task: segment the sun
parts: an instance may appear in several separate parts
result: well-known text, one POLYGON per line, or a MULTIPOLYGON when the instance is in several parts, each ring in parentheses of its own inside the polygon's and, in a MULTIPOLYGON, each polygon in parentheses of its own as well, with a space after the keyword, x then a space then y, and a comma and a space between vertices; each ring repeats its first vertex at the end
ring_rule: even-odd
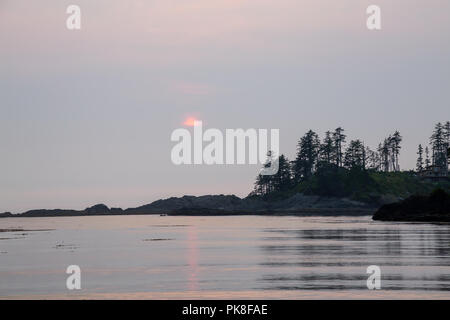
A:
POLYGON ((186 126, 194 126, 195 122, 195 121, 199 121, 194 117, 188 117, 184 122, 183 124, 186 126))

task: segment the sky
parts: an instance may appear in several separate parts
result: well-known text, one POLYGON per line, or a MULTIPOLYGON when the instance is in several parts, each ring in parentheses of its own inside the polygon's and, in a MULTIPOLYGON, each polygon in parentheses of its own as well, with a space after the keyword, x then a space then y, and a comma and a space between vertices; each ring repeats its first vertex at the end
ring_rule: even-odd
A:
POLYGON ((133 207, 171 196, 214 194, 234 194, 244 197, 250 192, 259 169, 258 165, 175 166, 171 160, 171 133, 192 116, 202 120, 204 128, 263 128, 280 130, 280 151, 294 159, 297 140, 310 128, 321 134, 342 125, 349 139, 359 138, 374 149, 389 134, 399 129, 403 137, 400 165, 404 169, 414 168, 418 143, 426 144, 436 122, 450 120, 450 2, 446 0, 275 0, 69 0, 0 0, 0 211, 20 212, 37 208, 82 208, 102 202, 111 207, 133 207), (382 30, 369 31, 366 26, 366 7, 375 3, 381 8, 382 30), (76 3, 81 9, 81 30, 68 30, 66 7, 76 3))

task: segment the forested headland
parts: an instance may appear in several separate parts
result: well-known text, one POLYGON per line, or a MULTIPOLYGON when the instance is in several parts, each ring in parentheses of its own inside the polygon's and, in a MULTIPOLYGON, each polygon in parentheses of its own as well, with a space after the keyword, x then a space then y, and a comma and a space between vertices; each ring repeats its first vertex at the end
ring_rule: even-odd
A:
MULTIPOLYGON (((359 139, 347 141, 345 131, 342 127, 326 132, 322 140, 316 132, 310 130, 298 140, 296 158, 292 161, 282 154, 275 158, 270 151, 264 167, 269 167, 277 160, 279 169, 275 175, 258 175, 252 192, 247 197, 242 199, 234 195, 215 195, 172 197, 155 201, 138 207, 125 209, 117 208, 110 208, 103 204, 98 204, 83 210, 47 209, 30 210, 20 214, 0 213, 0 218, 19 217, 44 217, 67 216, 159 214, 180 215, 239 215, 246 214, 353 215, 364 215, 373 214, 374 210, 384 205, 415 196, 403 203, 407 209, 412 205, 418 204, 417 199, 425 206, 439 198, 444 205, 427 209, 426 213, 440 213, 443 206, 448 204, 448 197, 427 196, 438 188, 450 193, 450 183, 448 171, 450 149, 450 122, 436 124, 427 144, 418 145, 416 169, 400 170, 400 160, 403 139, 399 131, 395 131, 380 142, 376 149, 372 149, 359 139)), ((441 195, 441 191, 433 194, 441 195)), ((402 207, 386 207, 397 209, 402 207)), ((428 218, 422 215, 420 219, 428 218)))
POLYGON ((450 185, 448 174, 450 135, 450 120, 444 123, 437 123, 429 139, 429 145, 419 144, 417 154, 417 164, 415 169, 401 170, 399 162, 403 139, 399 131, 395 131, 378 144, 376 148, 372 149, 359 139, 347 141, 347 137, 343 128, 339 127, 332 131, 326 131, 322 140, 314 130, 309 130, 298 140, 296 158, 291 162, 283 153, 276 158, 269 152, 265 167, 270 166, 273 161, 278 161, 279 171, 274 175, 257 175, 254 190, 250 193, 249 198, 256 197, 268 200, 277 200, 287 198, 297 193, 330 197, 343 197, 368 203, 378 204, 389 203, 416 194, 427 194, 438 187, 450 191, 450 185))

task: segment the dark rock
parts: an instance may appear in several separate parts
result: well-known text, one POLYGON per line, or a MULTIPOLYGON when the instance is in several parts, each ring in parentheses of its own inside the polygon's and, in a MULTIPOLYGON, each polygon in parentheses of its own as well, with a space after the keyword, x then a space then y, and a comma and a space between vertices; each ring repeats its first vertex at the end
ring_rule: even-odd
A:
POLYGON ((10 217, 14 215, 10 212, 3 212, 5 213, 0 213, 0 217, 10 217))
POLYGON ((49 210, 45 209, 39 209, 35 210, 30 210, 26 212, 15 216, 28 217, 44 217, 63 216, 74 216, 81 215, 81 212, 76 210, 56 209, 49 210))
POLYGON ((361 214, 368 214, 368 212, 363 209, 370 210, 369 215, 373 213, 373 208, 369 207, 364 203, 343 198, 336 198, 305 195, 298 193, 287 199, 275 201, 265 201, 258 197, 250 197, 242 199, 234 195, 209 195, 196 197, 194 196, 184 196, 180 198, 170 198, 156 201, 150 204, 135 208, 126 209, 124 213, 131 214, 160 214, 183 215, 214 215, 237 214, 262 214, 275 213, 316 212, 320 214, 320 209, 329 212, 337 208, 341 213, 347 209, 358 209, 361 214))
POLYGON ((437 189, 428 196, 422 196, 418 195, 412 196, 400 202, 383 205, 373 216, 373 220, 390 221, 407 221, 430 222, 450 222, 450 194, 441 189, 437 189))
POLYGON ((116 214, 122 214, 124 212, 122 208, 111 208, 110 211, 111 213, 116 214))
POLYGON ((102 204, 98 204, 91 207, 86 208, 84 211, 89 214, 105 214, 110 213, 110 210, 106 205, 102 204))
POLYGON ((180 198, 173 197, 166 199, 159 200, 143 206, 135 208, 131 208, 124 210, 128 214, 155 214, 177 212, 181 211, 186 212, 187 210, 192 211, 199 209, 203 212, 208 210, 217 212, 251 210, 260 210, 262 206, 263 202, 259 202, 255 200, 247 201, 234 195, 206 195, 204 196, 184 196, 180 198))

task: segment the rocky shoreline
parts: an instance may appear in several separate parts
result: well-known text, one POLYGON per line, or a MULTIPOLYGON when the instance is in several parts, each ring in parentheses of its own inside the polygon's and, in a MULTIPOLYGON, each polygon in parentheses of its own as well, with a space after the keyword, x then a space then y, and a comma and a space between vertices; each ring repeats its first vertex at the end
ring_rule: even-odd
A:
POLYGON ((336 198, 305 195, 298 193, 284 200, 270 201, 266 201, 259 198, 246 198, 242 199, 233 195, 216 195, 175 197, 158 200, 149 204, 134 208, 123 209, 119 208, 108 208, 105 204, 100 204, 81 210, 55 209, 42 209, 32 210, 17 214, 7 213, 0 214, 0 218, 15 217, 45 217, 78 216, 121 215, 143 215, 147 214, 203 216, 212 215, 352 215, 356 216, 369 215, 373 214, 376 208, 364 203, 344 198, 336 198))
POLYGON ((437 189, 428 196, 422 196, 416 195, 399 202, 384 205, 377 210, 373 216, 373 220, 386 221, 424 222, 450 222, 450 194, 441 189, 437 189))

